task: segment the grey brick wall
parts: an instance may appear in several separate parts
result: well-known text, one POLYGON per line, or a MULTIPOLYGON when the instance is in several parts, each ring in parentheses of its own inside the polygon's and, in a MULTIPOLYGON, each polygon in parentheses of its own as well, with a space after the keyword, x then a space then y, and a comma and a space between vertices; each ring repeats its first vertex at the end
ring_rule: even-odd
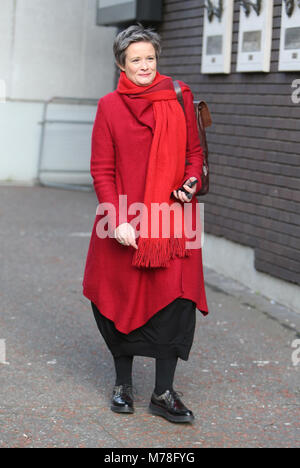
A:
POLYGON ((209 104, 214 124, 207 130, 210 167, 210 193, 199 200, 205 202, 205 231, 255 249, 255 269, 300 285, 300 105, 293 104, 291 99, 292 81, 300 77, 300 72, 278 72, 280 29, 281 1, 275 0, 271 65, 271 73, 236 73, 239 12, 239 2, 235 1, 231 75, 200 75, 204 2, 200 0, 164 0, 164 21, 158 30, 163 40, 163 51, 159 66, 160 73, 169 75, 176 79, 181 79, 190 85, 196 99, 203 99, 209 104))

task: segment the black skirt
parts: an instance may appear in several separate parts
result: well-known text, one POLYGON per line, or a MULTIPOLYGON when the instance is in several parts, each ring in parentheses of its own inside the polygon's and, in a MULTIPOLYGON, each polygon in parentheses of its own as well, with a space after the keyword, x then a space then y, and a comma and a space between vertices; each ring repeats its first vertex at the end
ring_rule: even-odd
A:
POLYGON ((103 316, 95 304, 91 302, 92 307, 98 328, 113 356, 145 356, 164 359, 173 357, 177 357, 187 361, 194 337, 196 318, 196 303, 189 299, 179 297, 158 312, 145 324, 141 327, 132 331, 128 335, 117 330, 113 322, 107 318, 103 316))

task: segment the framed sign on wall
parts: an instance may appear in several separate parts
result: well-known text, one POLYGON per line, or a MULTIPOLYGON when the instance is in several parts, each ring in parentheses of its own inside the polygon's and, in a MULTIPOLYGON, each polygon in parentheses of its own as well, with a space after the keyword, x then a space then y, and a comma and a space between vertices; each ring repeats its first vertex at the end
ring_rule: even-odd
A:
POLYGON ((259 71, 266 72, 270 72, 271 45, 272 37, 273 9, 273 0, 254 0, 254 1, 240 0, 240 13, 239 30, 238 45, 237 66, 236 71, 241 72, 255 72, 259 71))
POLYGON ((282 5, 281 26, 280 45, 279 62, 278 71, 296 71, 300 70, 300 0, 283 0, 282 5))
POLYGON ((205 2, 202 52, 201 73, 206 73, 210 74, 217 73, 222 73, 229 74, 231 70, 231 55, 232 35, 233 13, 233 0, 206 0, 205 2))

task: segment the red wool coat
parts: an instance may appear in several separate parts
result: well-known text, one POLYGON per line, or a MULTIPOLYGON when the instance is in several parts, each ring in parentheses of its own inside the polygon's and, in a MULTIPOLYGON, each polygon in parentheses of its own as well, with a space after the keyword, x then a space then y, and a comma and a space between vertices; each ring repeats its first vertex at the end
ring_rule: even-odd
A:
MULTIPOLYGON (((102 314, 114 322, 117 329, 126 334, 144 324, 156 313, 178 297, 186 298, 194 301, 203 315, 209 314, 206 298, 203 271, 201 248, 194 249, 189 257, 171 259, 169 268, 139 268, 131 265, 132 259, 135 249, 131 246, 124 246, 112 237, 100 238, 96 232, 97 222, 109 213, 96 214, 87 256, 83 281, 83 295, 96 304, 102 314)), ((113 204, 116 210, 116 226, 125 220, 119 220, 119 194, 127 195, 127 206, 135 202, 143 203, 148 159, 155 127, 152 103, 146 99, 133 99, 129 96, 113 91, 99 100, 92 136, 91 173, 94 183, 94 187, 99 203, 108 202, 113 204)), ((187 120, 187 158, 190 164, 186 166, 183 182, 193 176, 200 180, 203 154, 199 141, 192 94, 190 87, 183 95, 187 120)), ((193 195, 192 203, 194 211, 199 200, 193 195)), ((137 215, 128 215, 128 222, 137 215)), ((197 183, 197 192, 201 184, 197 183)), ((187 85, 179 80, 180 85, 187 85)))

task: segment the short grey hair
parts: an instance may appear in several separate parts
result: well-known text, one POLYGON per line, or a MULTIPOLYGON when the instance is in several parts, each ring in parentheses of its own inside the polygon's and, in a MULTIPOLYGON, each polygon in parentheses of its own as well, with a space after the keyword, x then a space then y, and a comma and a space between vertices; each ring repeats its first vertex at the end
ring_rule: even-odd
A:
POLYGON ((126 50, 131 43, 138 42, 150 42, 153 46, 155 50, 156 57, 157 61, 161 52, 161 39, 158 33, 155 32, 153 28, 145 28, 141 23, 137 23, 137 25, 132 25, 127 28, 119 33, 114 40, 113 49, 114 54, 117 65, 125 66, 126 56, 126 50))

